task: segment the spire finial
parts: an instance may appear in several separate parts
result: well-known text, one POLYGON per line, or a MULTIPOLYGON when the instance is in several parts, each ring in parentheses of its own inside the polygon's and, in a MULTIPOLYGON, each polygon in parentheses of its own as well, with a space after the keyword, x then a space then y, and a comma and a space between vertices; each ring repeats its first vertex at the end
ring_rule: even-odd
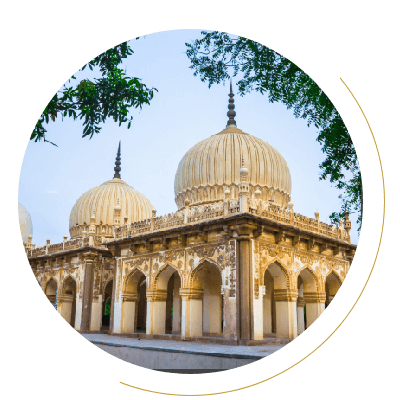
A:
POLYGON ((117 155, 115 163, 114 172, 115 170, 114 177, 114 178, 118 178, 121 179, 120 173, 121 169, 120 164, 121 166, 121 142, 120 140, 119 145, 117 155))
POLYGON ((234 95, 232 91, 232 78, 230 81, 230 85, 229 102, 228 107, 229 111, 228 111, 227 115, 229 118, 227 125, 228 128, 231 124, 232 125, 236 126, 236 122, 234 118, 236 116, 236 112, 234 111, 235 107, 234 102, 234 98, 233 100, 234 95))

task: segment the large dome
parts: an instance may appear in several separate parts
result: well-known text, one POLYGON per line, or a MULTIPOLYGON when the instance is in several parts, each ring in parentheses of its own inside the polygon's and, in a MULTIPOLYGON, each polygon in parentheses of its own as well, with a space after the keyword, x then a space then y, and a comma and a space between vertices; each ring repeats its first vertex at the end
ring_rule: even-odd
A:
POLYGON ((151 203, 144 195, 137 191, 119 178, 115 178, 91 189, 85 193, 78 199, 73 208, 70 215, 69 225, 71 238, 81 235, 81 229, 76 229, 76 226, 81 227, 86 224, 89 227, 91 217, 94 210, 96 226, 104 225, 114 226, 114 207, 117 206, 118 198, 121 209, 121 218, 127 217, 129 223, 151 218, 153 208, 151 203))
POLYGON ((249 172, 249 183, 250 197, 258 189, 262 192, 261 197, 264 201, 272 200, 280 206, 286 207, 290 201, 291 189, 291 176, 286 162, 280 153, 270 145, 257 137, 248 134, 237 128, 235 124, 231 123, 223 131, 204 140, 194 146, 188 151, 180 162, 175 177, 175 200, 179 208, 184 206, 185 199, 189 199, 192 204, 204 204, 224 198, 224 190, 229 189, 231 198, 238 198, 238 186, 240 182, 240 175, 241 161, 243 156, 245 165, 249 172))
POLYGON ((28 239, 29 235, 32 235, 33 231, 31 219, 31 217, 27 210, 26 210, 24 206, 19 203, 18 202, 18 207, 19 221, 22 238, 24 243, 28 243, 28 239))

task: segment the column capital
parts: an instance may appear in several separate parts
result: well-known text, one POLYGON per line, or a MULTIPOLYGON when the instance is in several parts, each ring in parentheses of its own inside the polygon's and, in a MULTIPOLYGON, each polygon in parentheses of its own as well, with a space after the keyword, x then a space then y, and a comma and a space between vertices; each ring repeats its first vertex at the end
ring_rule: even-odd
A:
POLYGON ((137 302, 139 300, 139 296, 138 293, 124 293, 126 294, 122 294, 122 302, 137 302))
POLYGON ((196 299, 202 299, 204 295, 204 291, 203 289, 185 288, 180 288, 179 291, 180 296, 185 300, 196 299))
POLYGON ((167 297, 167 290, 155 289, 156 290, 149 289, 147 290, 146 291, 146 297, 147 301, 151 301, 155 302, 160 301, 166 301, 167 297))
POLYGON ((325 293, 313 292, 305 292, 304 295, 304 299, 305 303, 325 303, 326 299, 326 295, 325 293))
POLYGON ((90 262, 94 262, 97 257, 98 257, 98 253, 93 251, 89 251, 79 254, 79 258, 83 261, 90 262))
POLYGON ((274 291, 274 297, 275 301, 294 302, 297 300, 298 296, 298 290, 296 289, 277 289, 275 290, 274 291))

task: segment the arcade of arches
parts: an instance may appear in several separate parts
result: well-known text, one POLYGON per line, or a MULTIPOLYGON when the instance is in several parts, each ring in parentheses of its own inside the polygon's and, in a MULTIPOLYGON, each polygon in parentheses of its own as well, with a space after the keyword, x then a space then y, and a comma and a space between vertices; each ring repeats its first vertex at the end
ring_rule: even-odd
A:
POLYGON ((226 225, 210 224, 206 239, 194 230, 185 232, 185 244, 171 238, 166 249, 164 240, 154 240, 150 247, 144 243, 136 243, 133 238, 109 243, 107 249, 81 248, 62 258, 50 254, 41 262, 45 265, 32 263, 34 271, 47 296, 67 322, 81 332, 106 332, 135 337, 143 335, 149 338, 180 336, 183 341, 196 338, 225 340, 230 343, 245 344, 251 341, 265 341, 271 338, 293 339, 313 324, 336 295, 350 266, 345 251, 335 255, 318 251, 318 247, 307 249, 307 242, 302 240, 294 244, 289 236, 277 243, 276 235, 245 220, 235 219, 227 230, 226 225))

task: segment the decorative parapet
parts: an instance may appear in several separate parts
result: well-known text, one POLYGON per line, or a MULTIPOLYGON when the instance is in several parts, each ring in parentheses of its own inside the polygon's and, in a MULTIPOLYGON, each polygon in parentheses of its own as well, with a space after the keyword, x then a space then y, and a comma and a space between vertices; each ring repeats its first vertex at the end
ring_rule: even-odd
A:
MULTIPOLYGON (((239 199, 226 199, 210 204, 188 207, 182 210, 162 216, 156 217, 155 211, 152 218, 125 225, 114 228, 114 238, 107 238, 102 235, 95 235, 93 239, 94 247, 103 247, 107 241, 121 238, 132 237, 146 233, 167 230, 175 227, 192 225, 202 221, 215 219, 230 216, 241 213, 239 199)), ((248 199, 248 212, 263 218, 269 220, 298 228, 304 231, 326 236, 330 238, 346 241, 350 243, 350 234, 343 229, 343 223, 340 224, 339 228, 322 222, 315 218, 310 218, 297 213, 293 212, 293 204, 288 208, 283 208, 271 202, 266 202, 260 199, 248 199)), ((46 254, 50 254, 62 251, 75 249, 89 245, 89 237, 85 236, 82 238, 78 238, 60 243, 43 246, 31 250, 27 250, 28 257, 34 257, 46 254)))
POLYGON ((218 202, 206 205, 201 205, 190 208, 188 212, 188 216, 187 220, 189 224, 199 222, 197 221, 212 219, 224 216, 224 211, 223 200, 218 202))

